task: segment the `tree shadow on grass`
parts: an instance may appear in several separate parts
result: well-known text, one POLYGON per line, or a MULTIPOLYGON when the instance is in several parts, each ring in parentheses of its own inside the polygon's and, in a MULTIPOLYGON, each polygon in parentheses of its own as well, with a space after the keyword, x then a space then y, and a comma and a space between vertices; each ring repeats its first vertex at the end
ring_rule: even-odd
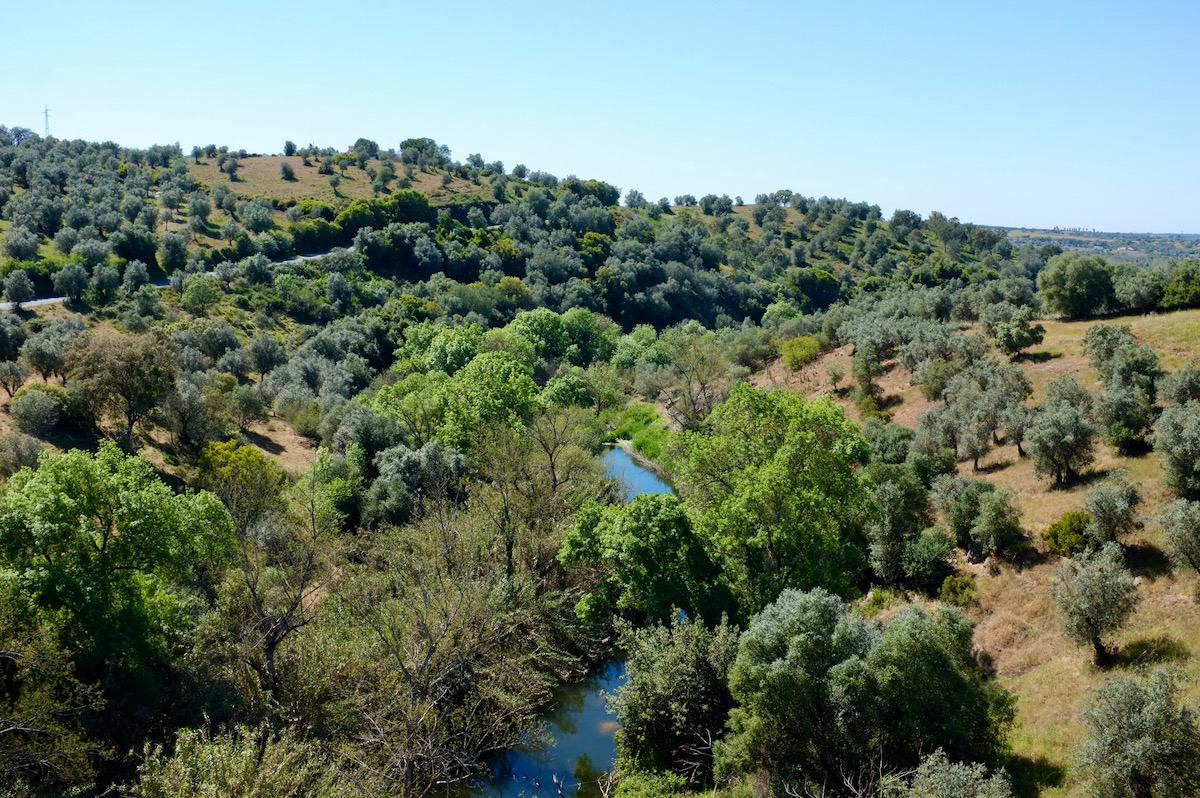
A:
POLYGON ((1042 363, 1062 357, 1062 353, 1046 350, 1021 353, 1018 357, 1013 359, 1013 362, 1042 363))
POLYGON ((1150 542, 1140 542, 1125 548, 1125 559, 1127 567, 1136 575, 1152 580, 1161 577, 1169 576, 1173 570, 1172 563, 1164 551, 1150 542))
POLYGON ((1054 483, 1050 485, 1049 489, 1055 491, 1070 491, 1077 488, 1088 486, 1107 477, 1112 473, 1113 469, 1092 469, 1064 483, 1054 483))
POLYGON ((252 445, 266 452, 277 455, 283 452, 284 448, 269 438, 259 433, 248 430, 242 432, 243 437, 252 445))
POLYGON ((1190 657, 1190 652, 1180 641, 1165 633, 1138 639, 1123 645, 1117 653, 1114 664, 1120 667, 1135 668, 1141 666, 1183 662, 1190 657))
POLYGON ((1012 780, 1015 795, 1019 798, 1036 798, 1045 787, 1060 787, 1066 775, 1064 768, 1051 762, 1046 756, 1029 757, 1011 755, 1005 763, 1005 767, 1012 780))

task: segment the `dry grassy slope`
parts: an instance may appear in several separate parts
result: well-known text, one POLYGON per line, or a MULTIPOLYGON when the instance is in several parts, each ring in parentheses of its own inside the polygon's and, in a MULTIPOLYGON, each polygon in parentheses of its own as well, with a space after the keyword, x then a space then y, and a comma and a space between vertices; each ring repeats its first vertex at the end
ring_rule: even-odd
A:
MULTIPOLYGON (((959 563, 959 570, 976 575, 979 606, 970 612, 977 624, 976 643, 993 657, 1000 682, 1018 697, 1018 718, 1012 737, 1014 753, 1030 773, 1039 773, 1043 796, 1074 796, 1084 794, 1069 772, 1072 752, 1085 732, 1079 715, 1089 698, 1089 691, 1110 676, 1091 667, 1088 653, 1062 637, 1048 586, 1060 558, 1044 553, 1039 534, 1066 510, 1080 508, 1091 481, 1117 468, 1123 468, 1142 486, 1144 528, 1129 544, 1129 564, 1140 581, 1142 601, 1131 622, 1116 639, 1122 653, 1114 672, 1134 672, 1161 664, 1179 668, 1189 677, 1188 698, 1200 704, 1200 608, 1195 597, 1200 583, 1194 573, 1173 573, 1158 544, 1157 507, 1170 498, 1161 485, 1162 469, 1157 454, 1123 458, 1101 444, 1091 476, 1066 490, 1054 490, 1034 473, 1030 460, 1016 456, 1015 446, 999 446, 981 460, 981 476, 1018 493, 1025 527, 1043 554, 1037 564, 1018 571, 1006 562, 996 569, 959 563), (1057 770, 1065 775, 1056 787, 1054 775, 1057 770)), ((1021 364, 1034 386, 1034 401, 1039 401, 1046 382, 1063 373, 1075 374, 1081 382, 1098 392, 1097 376, 1080 353, 1080 339, 1091 322, 1046 322, 1046 341, 1021 364)), ((1200 354, 1200 309, 1182 312, 1110 320, 1130 324, 1137 339, 1154 347, 1169 370, 1200 354)), ((849 375, 850 346, 829 352, 799 372, 789 372, 778 360, 752 378, 757 385, 773 385, 815 396, 829 391, 826 366, 837 361, 849 375)), ((894 420, 912 428, 929 405, 904 369, 893 363, 882 381, 894 420)), ((847 376, 839 400, 846 406, 848 415, 858 418, 846 388, 852 384, 847 376)), ((970 462, 959 467, 970 475, 970 462)))
MULTIPOLYGON (((210 189, 218 183, 225 183, 234 194, 245 197, 263 197, 285 201, 312 199, 324 202, 333 207, 345 204, 348 200, 373 197, 370 179, 365 171, 353 166, 347 168, 335 193, 329 183, 329 175, 318 174, 319 158, 310 159, 311 166, 305 167, 301 156, 259 156, 240 159, 236 183, 218 170, 215 158, 201 158, 200 165, 188 158, 189 171, 198 182, 210 189), (282 162, 291 163, 297 180, 285 181, 280 174, 282 162)), ((480 178, 480 185, 455 177, 448 186, 443 186, 441 173, 431 174, 415 171, 411 188, 427 195, 431 205, 437 206, 476 197, 491 199, 488 178, 480 178)), ((377 161, 368 165, 378 167, 377 161)))

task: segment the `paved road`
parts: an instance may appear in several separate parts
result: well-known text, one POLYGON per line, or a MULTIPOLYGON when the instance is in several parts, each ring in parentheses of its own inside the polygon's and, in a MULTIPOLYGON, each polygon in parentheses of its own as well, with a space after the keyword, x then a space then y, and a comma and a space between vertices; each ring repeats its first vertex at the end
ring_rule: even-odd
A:
MULTIPOLYGON (((338 248, 326 253, 299 256, 285 261, 274 262, 273 265, 285 265, 299 263, 310 260, 316 260, 330 255, 342 253, 349 250, 342 248, 338 248)), ((28 300, 20 304, 26 308, 65 303, 68 299, 64 296, 58 296, 28 300)), ((10 311, 15 308, 15 304, 11 302, 0 302, 0 311, 10 311)), ((169 280, 160 280, 151 284, 158 288, 164 288, 169 286, 169 280)))

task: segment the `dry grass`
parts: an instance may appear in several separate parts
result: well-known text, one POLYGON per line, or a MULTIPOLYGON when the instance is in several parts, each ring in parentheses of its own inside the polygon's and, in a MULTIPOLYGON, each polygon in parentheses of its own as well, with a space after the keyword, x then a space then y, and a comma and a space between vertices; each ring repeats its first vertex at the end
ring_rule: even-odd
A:
MULTIPOLYGON (((202 158, 199 165, 188 159, 190 173, 202 185, 210 188, 222 182, 235 194, 242 197, 263 197, 291 204, 308 198, 326 203, 333 207, 342 206, 352 199, 373 197, 371 181, 365 170, 350 165, 343 173, 334 171, 342 177, 336 193, 329 183, 329 175, 318 173, 320 158, 310 159, 311 166, 304 167, 300 156, 259 156, 239 159, 238 180, 232 182, 218 170, 215 158, 202 158), (288 182, 281 177, 281 164, 285 162, 292 164, 296 179, 288 182)), ((455 177, 448 186, 442 186, 442 174, 428 174, 418 171, 413 175, 411 188, 427 195, 432 206, 475 198, 490 199, 490 188, 486 178, 480 178, 480 185, 455 177)), ((378 168, 378 161, 368 165, 378 168)))

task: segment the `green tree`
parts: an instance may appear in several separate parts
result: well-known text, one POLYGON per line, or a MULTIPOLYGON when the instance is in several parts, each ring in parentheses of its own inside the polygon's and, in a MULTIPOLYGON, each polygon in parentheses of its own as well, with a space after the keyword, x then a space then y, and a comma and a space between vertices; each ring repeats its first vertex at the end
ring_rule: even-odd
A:
POLYGON ((995 326, 994 335, 995 344, 1000 351, 1013 358, 1019 356, 1023 350, 1041 343, 1044 339, 1045 329, 1041 324, 1031 324, 1036 315, 1031 307, 1022 307, 1015 310, 1009 318, 1001 321, 995 326))
POLYGON ((682 433, 678 439, 678 487, 688 506, 695 508, 696 527, 709 550, 723 559, 741 608, 748 615, 764 607, 784 588, 821 586, 844 592, 865 567, 863 526, 873 510, 869 490, 859 469, 869 458, 869 446, 839 406, 824 398, 810 401, 789 392, 759 390, 743 383, 733 386, 728 400, 711 415, 707 431, 682 433))
POLYGON ((1200 401, 1192 400, 1181 406, 1177 405, 1165 409, 1154 426, 1154 447, 1162 458, 1164 469, 1164 483, 1182 497, 1190 499, 1200 499, 1200 401))
POLYGON ((86 713, 103 710, 103 700, 96 687, 82 684, 75 675, 69 648, 63 646, 54 623, 31 623, 25 610, 27 599, 10 577, 6 560, 0 569, 5 578, 0 589, 0 640, 4 641, 0 654, 0 743, 0 791, 16 796, 25 794, 21 788, 32 782, 49 789, 60 787, 65 791, 88 784, 93 774, 92 759, 103 753, 103 747, 83 733, 80 721, 86 713))
POLYGON ((112 442, 102 442, 96 455, 76 450, 57 455, 43 455, 36 470, 25 469, 12 476, 0 498, 0 570, 17 583, 31 607, 62 624, 64 640, 72 641, 76 673, 85 683, 102 677, 111 698, 124 707, 137 706, 142 696, 126 694, 148 676, 138 669, 168 665, 174 636, 182 633, 186 618, 178 591, 198 589, 229 560, 232 549, 230 516, 211 493, 176 495, 155 476, 152 466, 141 457, 124 455, 112 442))
POLYGON ((1076 478, 1094 459, 1096 429, 1089 417, 1092 403, 1090 395, 1068 374, 1051 381, 1047 388, 1045 403, 1030 425, 1027 432, 1030 452, 1037 474, 1053 476, 1056 484, 1064 484, 1076 478))
POLYGON ((1024 534, 1020 522, 1020 510, 1015 501, 1015 494, 1007 489, 989 491, 980 498, 978 506, 978 513, 970 533, 972 540, 979 544, 983 551, 989 554, 999 552, 1013 550, 1020 542, 1024 534))
POLYGON ((1200 502, 1195 502, 1184 499, 1178 499, 1165 506, 1160 515, 1160 523, 1168 552, 1177 565, 1193 569, 1200 573, 1200 502))
POLYGON ((1136 485, 1130 482, 1124 470, 1116 470, 1089 491, 1085 498, 1085 510, 1090 515, 1089 535, 1100 545, 1120 539, 1141 527, 1136 511, 1141 499, 1136 485))
POLYGON ((284 150, 283 148, 284 155, 290 157, 296 155, 297 149, 295 143, 290 140, 286 140, 284 144, 284 150))
POLYGON ((74 364, 70 374, 83 385, 96 405, 113 410, 123 417, 126 423, 124 438, 131 441, 134 427, 173 392, 178 368, 172 343, 161 333, 133 335, 99 332, 79 336, 69 346, 66 361, 74 364))
POLYGON ((633 770, 672 771, 687 778, 693 785, 705 783, 712 766, 712 742, 720 737, 733 702, 728 685, 728 673, 737 652, 738 630, 723 621, 710 629, 701 623, 675 617, 670 624, 637 629, 629 625, 621 628, 621 646, 627 655, 625 681, 609 698, 609 707, 618 720, 617 744, 621 760, 633 770))
POLYGON ((252 385, 237 385, 227 396, 227 406, 230 414, 239 429, 243 431, 247 430, 252 423, 266 420, 267 415, 265 405, 258 390, 252 385))
POLYGON ((173 232, 167 232, 160 237, 157 251, 158 263, 163 272, 168 273, 181 269, 187 264, 187 241, 183 235, 173 232))
POLYGON ((697 429, 709 414, 726 396, 730 379, 730 361, 714 333, 705 329, 695 322, 689 322, 667 330, 660 338, 660 344, 669 357, 666 369, 666 382, 663 392, 663 398, 669 416, 685 429, 697 429))
POLYGON ((34 294, 34 285, 27 272, 22 269, 17 269, 10 272, 4 277, 3 286, 3 292, 5 300, 11 303, 15 309, 19 309, 21 304, 33 298, 34 294))
POLYGON ((1200 789, 1200 731, 1197 727, 1195 711, 1190 707, 1180 705, 1180 686, 1176 677, 1162 669, 1157 669, 1146 679, 1119 675, 1097 688, 1092 703, 1082 714, 1090 735, 1076 752, 1076 766, 1088 784, 1091 795, 1103 798, 1152 798, 1196 795, 1200 789))
POLYGON ((281 178, 285 181, 290 182, 294 182, 296 179, 295 171, 291 164, 285 161, 286 162, 281 162, 280 166, 281 178))
POLYGON ((1103 640, 1119 629, 1133 611, 1139 599, 1137 587, 1125 568, 1121 549, 1116 543, 1107 543, 1099 550, 1085 550, 1060 566, 1051 581, 1051 592, 1059 611, 1064 632, 1068 638, 1079 645, 1092 645, 1093 661, 1099 667, 1107 667, 1112 661, 1113 653, 1103 640))
POLYGON ((668 494, 643 494, 624 507, 585 506, 576 517, 574 528, 567 533, 558 556, 563 565, 599 564, 607 573, 600 585, 580 601, 579 610, 587 617, 603 617, 613 611, 631 612, 659 623, 667 622, 677 610, 682 609, 697 617, 715 621, 722 609, 717 590, 719 571, 695 534, 686 513, 675 496, 668 494))
POLYGON ((203 314, 220 300, 220 294, 217 277, 204 273, 188 274, 183 283, 183 289, 181 297, 181 304, 192 313, 203 314))
POLYGON ((1053 256, 1037 279, 1039 297, 1047 311, 1071 318, 1081 318, 1102 313, 1113 306, 1115 300, 1110 264, 1103 257, 1072 252, 1053 256))
POLYGON ((441 394, 441 402, 444 408, 444 420, 439 435, 444 443, 464 450, 472 434, 496 425, 503 425, 515 430, 524 430, 526 421, 534 405, 537 389, 528 370, 505 352, 484 352, 475 357, 446 383, 441 394))

